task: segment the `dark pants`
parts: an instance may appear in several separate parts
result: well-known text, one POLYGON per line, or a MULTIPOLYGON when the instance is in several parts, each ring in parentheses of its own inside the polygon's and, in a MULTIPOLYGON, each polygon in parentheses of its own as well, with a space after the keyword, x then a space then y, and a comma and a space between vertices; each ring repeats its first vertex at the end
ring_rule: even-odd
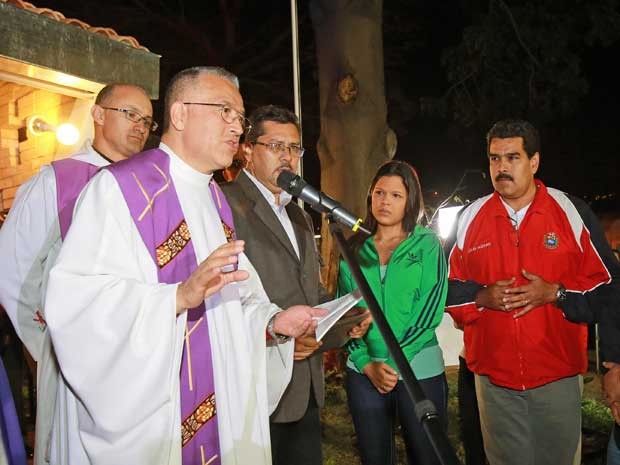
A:
POLYGON ((475 374, 468 369, 465 359, 459 356, 458 389, 458 403, 460 422, 461 437, 465 453, 465 461, 466 465, 484 465, 487 463, 485 455, 475 388, 475 374))
POLYGON ((607 450, 607 456, 606 465, 620 465, 620 426, 616 423, 614 423, 612 431, 610 437, 607 450))
POLYGON ((319 409, 315 399, 313 390, 311 390, 308 407, 303 417, 298 421, 286 423, 278 423, 270 422, 271 445, 272 451, 272 465, 322 465, 321 428, 319 409))
MULTIPOLYGON (((394 389, 388 394, 380 394, 365 375, 347 369, 346 387, 349 407, 353 420, 357 437, 357 443, 363 465, 387 465, 394 464, 396 460, 394 440, 394 428, 397 417, 402 429, 409 464, 428 465, 439 463, 423 428, 415 416, 414 407, 403 382, 399 381, 394 389)), ((420 380, 420 385, 426 397, 434 403, 444 427, 447 428, 447 405, 448 391, 445 373, 431 378, 420 380)))

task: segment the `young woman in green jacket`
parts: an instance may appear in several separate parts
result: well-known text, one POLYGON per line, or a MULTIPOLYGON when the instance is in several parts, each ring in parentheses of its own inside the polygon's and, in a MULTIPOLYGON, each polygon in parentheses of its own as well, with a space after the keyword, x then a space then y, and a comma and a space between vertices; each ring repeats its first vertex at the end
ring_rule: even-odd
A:
MULTIPOLYGON (((367 214, 364 225, 373 233, 368 239, 358 235, 352 239, 363 272, 426 396, 433 401, 446 426, 447 389, 442 352, 434 332, 442 319, 447 290, 447 267, 440 241, 434 233, 418 224, 423 212, 423 202, 420 184, 415 170, 408 163, 393 160, 380 167, 371 184, 367 200, 367 214)), ((438 463, 428 440, 414 413, 413 405, 378 329, 372 323, 363 338, 353 339, 347 344, 348 353, 346 387, 349 406, 356 431, 358 447, 363 465, 387 465, 395 463, 394 431, 396 418, 401 424, 409 464, 433 464, 438 463)), ((357 288, 345 262, 340 263, 338 291, 341 296, 357 288)))

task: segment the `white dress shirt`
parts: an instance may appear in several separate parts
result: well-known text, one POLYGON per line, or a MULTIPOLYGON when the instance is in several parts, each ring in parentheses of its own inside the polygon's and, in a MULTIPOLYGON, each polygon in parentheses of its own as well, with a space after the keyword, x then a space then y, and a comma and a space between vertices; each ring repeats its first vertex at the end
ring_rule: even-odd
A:
POLYGON ((282 191, 279 195, 279 203, 276 203, 275 195, 270 191, 257 179, 247 170, 244 169, 244 171, 252 182, 254 183, 265 199, 274 212, 284 229, 296 253, 298 258, 300 257, 299 248, 293 227, 285 207, 293 200, 291 195, 285 191, 282 191))

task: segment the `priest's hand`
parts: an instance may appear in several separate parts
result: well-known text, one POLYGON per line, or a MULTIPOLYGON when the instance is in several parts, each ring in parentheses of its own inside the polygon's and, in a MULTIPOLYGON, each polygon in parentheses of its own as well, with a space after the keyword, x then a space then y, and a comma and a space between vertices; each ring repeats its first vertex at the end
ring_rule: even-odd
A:
POLYGON ((382 394, 386 394, 393 390, 398 381, 399 377, 396 371, 389 365, 383 362, 370 362, 363 368, 363 372, 370 380, 376 389, 382 394))
POLYGON ((314 335, 309 336, 303 336, 295 338, 294 355, 294 360, 298 361, 303 360, 311 356, 315 351, 319 349, 322 344, 322 341, 317 341, 314 335))
POLYGON ((238 263, 238 255, 244 251, 244 241, 232 241, 222 245, 213 251, 184 282, 180 283, 177 289, 176 301, 177 315, 187 310, 198 306, 206 299, 222 289, 226 284, 246 280, 249 276, 248 271, 238 270, 228 271, 232 267, 238 263))
POLYGON ((274 323, 274 332, 279 335, 288 336, 295 338, 303 336, 308 336, 314 333, 317 325, 315 318, 320 318, 328 314, 327 310, 303 305, 296 305, 280 312, 276 315, 274 323))

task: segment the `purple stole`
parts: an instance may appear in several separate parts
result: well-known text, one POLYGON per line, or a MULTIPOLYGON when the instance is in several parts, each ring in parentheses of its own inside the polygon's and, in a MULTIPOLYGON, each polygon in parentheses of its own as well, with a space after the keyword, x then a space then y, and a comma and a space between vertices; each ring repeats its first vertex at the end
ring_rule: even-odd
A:
MULTIPOLYGON (((183 281, 198 267, 190 233, 170 173, 170 160, 168 154, 159 149, 153 149, 134 156, 129 159, 107 167, 117 180, 136 226, 157 268, 159 282, 171 284, 183 281)), ((181 428, 183 465, 217 465, 221 463, 216 412, 212 359, 205 304, 188 310, 181 368, 181 428)), ((213 180, 209 186, 228 240, 234 239, 234 227, 231 210, 222 192, 213 180)))
POLYGON ((0 441, 3 441, 6 456, 9 465, 27 465, 27 460, 21 430, 12 395, 9 383, 2 360, 0 358, 0 441))
MULTIPOLYGON (((56 194, 57 212, 59 222, 61 237, 61 241, 64 241, 67 233, 72 222, 74 207, 78 197, 86 185, 90 180, 98 171, 100 167, 89 163, 70 158, 51 162, 51 165, 54 171, 57 195, 56 194)), ((44 330, 47 324, 40 310, 37 310, 35 319, 39 324, 41 330, 44 330)))
POLYGON ((100 167, 78 160, 69 158, 52 162, 56 180, 58 217, 60 225, 61 237, 63 241, 71 224, 75 204, 78 197, 81 192, 90 179, 97 173, 100 167))

